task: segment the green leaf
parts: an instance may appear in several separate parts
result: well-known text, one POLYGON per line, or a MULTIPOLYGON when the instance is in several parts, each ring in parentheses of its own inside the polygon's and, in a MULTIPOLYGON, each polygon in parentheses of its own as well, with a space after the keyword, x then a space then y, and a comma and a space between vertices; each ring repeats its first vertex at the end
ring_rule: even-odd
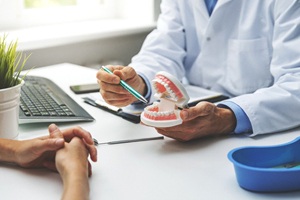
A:
POLYGON ((7 40, 7 35, 2 36, 4 37, 0 37, 0 89, 2 89, 12 87, 19 84, 20 82, 19 80, 20 74, 24 67, 27 61, 30 56, 23 56, 22 52, 17 52, 18 41, 13 41, 8 44, 10 45, 7 45, 6 38, 7 40))

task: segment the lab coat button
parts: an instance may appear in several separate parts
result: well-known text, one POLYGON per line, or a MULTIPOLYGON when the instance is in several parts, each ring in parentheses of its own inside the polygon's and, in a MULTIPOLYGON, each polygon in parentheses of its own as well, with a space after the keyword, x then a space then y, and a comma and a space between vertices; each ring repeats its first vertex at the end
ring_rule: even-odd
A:
POLYGON ((209 37, 207 37, 206 40, 209 41, 212 39, 209 37))

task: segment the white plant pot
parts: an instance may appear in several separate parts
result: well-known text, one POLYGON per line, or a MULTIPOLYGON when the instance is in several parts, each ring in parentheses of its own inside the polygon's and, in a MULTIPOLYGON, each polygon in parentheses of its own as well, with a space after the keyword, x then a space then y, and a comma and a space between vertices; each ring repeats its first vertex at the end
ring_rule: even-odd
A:
POLYGON ((18 131, 19 123, 18 125, 19 115, 19 107, 20 101, 21 87, 24 83, 24 81, 21 82, 21 83, 13 87, 2 89, 0 89, 0 138, 13 139, 15 139, 18 135, 18 131))

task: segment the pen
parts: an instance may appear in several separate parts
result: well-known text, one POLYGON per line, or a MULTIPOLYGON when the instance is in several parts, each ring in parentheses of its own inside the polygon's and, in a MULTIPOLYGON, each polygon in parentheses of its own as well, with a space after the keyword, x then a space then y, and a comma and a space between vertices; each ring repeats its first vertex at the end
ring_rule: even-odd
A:
MULTIPOLYGON (((149 102, 139 93, 124 81, 122 80, 121 79, 120 84, 121 86, 129 92, 136 98, 140 101, 141 101, 146 104, 149 102)), ((108 73, 111 74, 113 74, 112 71, 110 71, 107 67, 103 66, 102 65, 102 69, 108 73)))
POLYGON ((155 140, 164 139, 164 137, 162 136, 158 136, 160 137, 154 137, 144 138, 136 139, 122 140, 107 142, 99 143, 94 137, 93 141, 94 140, 95 147, 96 146, 103 144, 107 144, 110 145, 117 144, 128 143, 137 142, 146 141, 155 140))

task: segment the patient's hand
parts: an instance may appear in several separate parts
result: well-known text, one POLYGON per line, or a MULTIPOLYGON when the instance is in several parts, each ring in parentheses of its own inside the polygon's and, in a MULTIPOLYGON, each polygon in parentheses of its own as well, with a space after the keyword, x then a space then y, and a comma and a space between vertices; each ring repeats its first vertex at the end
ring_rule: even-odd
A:
POLYGON ((88 152, 83 141, 79 138, 75 137, 67 144, 66 142, 64 147, 57 151, 55 159, 56 167, 62 178, 64 185, 64 190, 62 199, 70 199, 74 200, 78 199, 83 200, 89 198, 89 187, 88 178, 89 170, 90 166, 87 158, 88 156, 88 152))

